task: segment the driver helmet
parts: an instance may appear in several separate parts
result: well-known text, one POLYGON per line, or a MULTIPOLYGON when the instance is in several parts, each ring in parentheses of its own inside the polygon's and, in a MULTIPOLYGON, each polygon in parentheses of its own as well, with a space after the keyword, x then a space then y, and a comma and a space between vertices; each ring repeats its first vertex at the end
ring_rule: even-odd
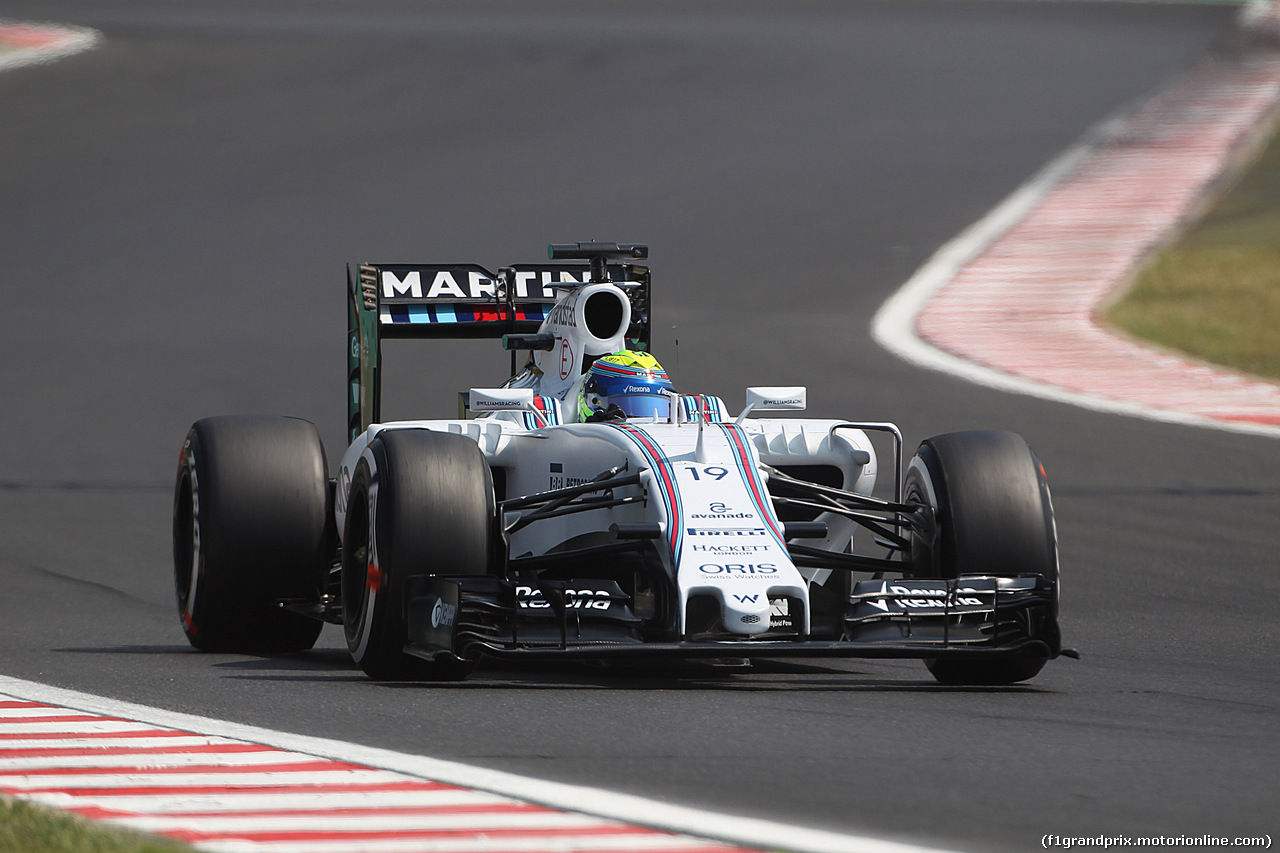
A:
POLYGON ((667 395, 674 390, 666 371, 650 353, 628 350, 623 350, 597 359, 588 370, 579 395, 579 420, 583 422, 616 406, 628 417, 647 417, 666 418, 670 416, 671 398, 667 395))

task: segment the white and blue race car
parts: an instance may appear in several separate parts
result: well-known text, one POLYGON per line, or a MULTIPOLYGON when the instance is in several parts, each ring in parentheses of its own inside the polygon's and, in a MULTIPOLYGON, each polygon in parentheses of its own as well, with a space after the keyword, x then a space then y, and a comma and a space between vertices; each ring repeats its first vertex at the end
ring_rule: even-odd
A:
POLYGON ((186 636, 199 649, 261 653, 308 650, 326 621, 341 624, 354 662, 373 678, 434 680, 464 677, 481 657, 583 659, 873 657, 920 658, 943 684, 1008 684, 1031 678, 1063 650, 1058 625, 1058 559, 1053 509, 1043 467, 1019 435, 993 431, 953 433, 927 439, 903 470, 902 438, 893 424, 759 415, 805 409, 805 387, 748 387, 743 410, 733 414, 717 396, 678 394, 648 351, 650 277, 644 245, 583 243, 550 246, 549 263, 509 266, 494 274, 476 265, 356 265, 349 269, 349 445, 332 480, 317 429, 305 420, 269 417, 214 417, 194 423, 183 446, 175 496, 174 549, 178 609, 186 636), (380 422, 382 341, 389 338, 466 338, 500 337, 512 356, 512 377, 502 385, 462 392, 458 419, 380 422), (893 446, 893 485, 878 495, 876 436, 893 446))

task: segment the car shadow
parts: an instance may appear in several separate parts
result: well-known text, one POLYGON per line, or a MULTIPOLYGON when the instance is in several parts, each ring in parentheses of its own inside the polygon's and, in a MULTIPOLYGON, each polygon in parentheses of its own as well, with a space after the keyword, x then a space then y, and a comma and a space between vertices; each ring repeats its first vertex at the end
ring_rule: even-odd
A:
POLYGON ((204 652, 183 644, 55 648, 64 653, 154 656, 187 656, 208 661, 226 679, 287 682, 362 682, 381 690, 466 690, 541 691, 582 690, 638 691, 857 692, 966 693, 1054 693, 1029 683, 1003 686, 955 686, 938 684, 928 677, 887 677, 883 671, 850 666, 850 661, 827 664, 785 659, 759 659, 752 661, 673 661, 613 663, 570 661, 532 661, 508 662, 484 659, 470 677, 461 681, 378 681, 368 678, 355 667, 345 648, 322 648, 296 653, 269 655, 241 655, 204 652))
POLYGON ((467 680, 452 682, 373 682, 381 688, 396 690, 463 690, 546 691, 567 690, 654 691, 819 692, 927 692, 1034 693, 1053 692, 1029 685, 959 687, 939 684, 927 675, 920 679, 888 677, 881 671, 842 668, 795 661, 772 659, 754 661, 747 667, 699 662, 607 665, 572 662, 533 662, 517 664, 483 661, 467 680))

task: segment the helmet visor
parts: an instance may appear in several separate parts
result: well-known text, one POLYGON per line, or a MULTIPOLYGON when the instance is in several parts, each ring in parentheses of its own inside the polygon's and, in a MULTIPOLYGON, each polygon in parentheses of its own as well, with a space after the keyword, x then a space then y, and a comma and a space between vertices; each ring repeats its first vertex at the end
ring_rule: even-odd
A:
POLYGON ((669 418, 671 410, 671 400, 666 394, 649 392, 642 393, 626 393, 609 395, 607 403, 616 405, 630 418, 646 418, 650 417, 663 419, 669 418))

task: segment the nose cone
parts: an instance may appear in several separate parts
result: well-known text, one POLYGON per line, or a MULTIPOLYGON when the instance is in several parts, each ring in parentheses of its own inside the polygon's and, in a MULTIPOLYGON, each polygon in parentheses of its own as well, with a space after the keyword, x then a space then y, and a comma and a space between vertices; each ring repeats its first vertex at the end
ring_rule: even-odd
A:
POLYGON ((768 596, 762 592, 749 594, 724 594, 722 601, 723 622, 725 630, 731 633, 749 635, 761 634, 769 630, 771 622, 768 596))

